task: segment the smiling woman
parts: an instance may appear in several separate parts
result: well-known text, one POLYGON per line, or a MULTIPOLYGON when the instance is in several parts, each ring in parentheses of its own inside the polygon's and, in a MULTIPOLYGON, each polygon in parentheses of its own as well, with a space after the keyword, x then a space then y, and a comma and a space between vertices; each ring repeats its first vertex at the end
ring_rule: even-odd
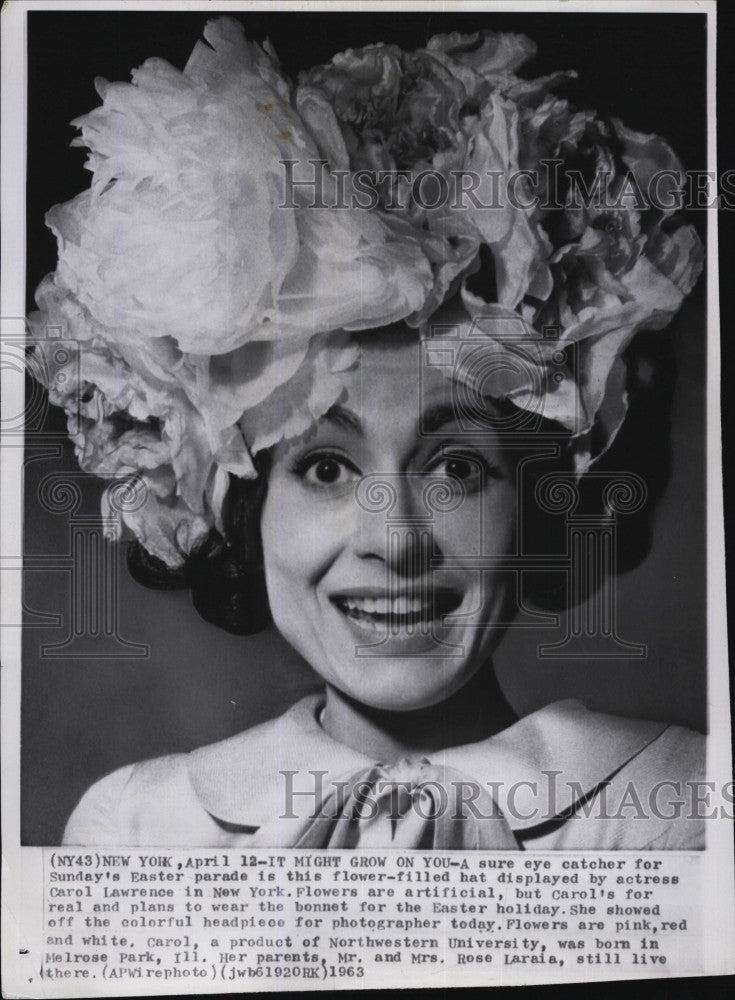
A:
POLYGON ((65 842, 339 847, 374 846, 457 848, 578 847, 702 847, 703 823, 689 815, 686 783, 702 776, 703 738, 687 729, 593 714, 577 702, 561 702, 519 721, 502 694, 493 672, 492 653, 515 615, 517 548, 524 466, 553 435, 553 468, 565 468, 560 442, 570 442, 563 430, 522 435, 504 425, 503 407, 486 396, 482 431, 466 428, 457 390, 466 389, 461 368, 450 377, 427 362, 416 334, 408 328, 352 336, 360 358, 344 376, 341 399, 301 435, 269 448, 247 505, 235 504, 230 546, 251 560, 239 583, 240 603, 254 600, 253 554, 262 571, 270 610, 278 630, 324 680, 325 695, 303 699, 281 718, 203 750, 126 767, 98 783, 86 794, 67 826, 65 842), (630 790, 643 812, 630 824, 630 790))
MULTIPOLYGON (((269 620, 324 681, 324 692, 298 702, 286 714, 210 747, 125 766, 99 781, 83 797, 65 828, 66 844, 494 848, 593 848, 702 847, 703 826, 687 809, 687 783, 703 773, 703 738, 686 728, 589 712, 578 700, 560 701, 518 720, 496 681, 492 658, 507 629, 529 614, 528 591, 551 570, 568 576, 566 594, 580 598, 609 586, 602 560, 614 509, 640 506, 638 476, 606 483, 600 503, 583 511, 591 547, 580 560, 558 548, 559 514, 594 480, 651 375, 631 342, 642 328, 658 330, 672 318, 700 275, 703 253, 696 233, 664 205, 622 198, 632 178, 642 192, 658 172, 677 178, 682 167, 665 141, 576 109, 551 93, 568 72, 531 80, 516 74, 535 48, 522 34, 438 35, 414 53, 381 44, 345 53, 289 82, 270 49, 247 42, 237 21, 211 21, 182 73, 162 60, 149 60, 127 84, 102 84, 103 107, 78 120, 93 176, 92 189, 48 215, 59 242, 59 267, 40 284, 32 324, 51 401, 64 407, 82 468, 129 485, 137 500, 118 511, 132 536, 129 563, 136 578, 154 587, 190 586, 202 616, 240 635, 260 630, 269 620), (50 327, 71 331, 75 366, 62 367, 42 332, 50 327), (449 191, 448 177, 477 198, 428 201, 421 175, 449 191), (600 197, 581 199, 572 179, 584 172, 600 197), (357 198, 366 170, 375 182, 369 207, 357 198), (289 200, 284 202, 278 169, 288 163, 289 200), (313 163, 324 167, 316 202, 313 163), (631 788, 642 812, 630 823, 631 788), (537 166, 534 189, 518 190, 537 166)), ((601 631, 613 635, 606 602, 601 631)))
MULTIPOLYGON (((365 340, 361 362, 345 381, 347 407, 333 408, 304 438, 275 447, 261 522, 267 585, 274 622, 285 637, 320 673, 344 707, 348 701, 383 710, 420 710, 446 700, 475 676, 499 639, 498 628, 477 624, 500 621, 507 581, 501 570, 479 574, 471 568, 470 553, 485 560, 488 567, 511 552, 516 511, 514 474, 492 430, 470 446, 454 412, 451 382, 434 368, 419 375, 419 346, 414 334, 365 340), (422 416, 443 412, 447 419, 431 436, 421 435, 422 416), (427 494, 432 488, 440 490, 441 506, 432 524, 427 494), (369 503, 377 489, 391 498, 388 518, 383 503, 369 503), (299 526, 297 531, 284 534, 284 525, 299 526)), ((362 741, 358 719, 349 719, 334 705, 335 695, 328 697, 322 724, 341 742, 362 741)), ((453 726, 447 718, 444 733, 434 733, 434 741, 444 742, 453 726)))

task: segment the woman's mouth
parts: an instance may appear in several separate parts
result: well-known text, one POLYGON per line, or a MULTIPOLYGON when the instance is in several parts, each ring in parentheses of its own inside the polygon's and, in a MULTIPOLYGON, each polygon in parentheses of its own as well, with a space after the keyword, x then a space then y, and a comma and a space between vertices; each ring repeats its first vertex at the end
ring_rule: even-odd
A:
POLYGON ((443 617, 459 608, 463 595, 459 592, 445 589, 417 588, 409 592, 376 596, 354 592, 334 595, 330 599, 332 603, 345 617, 358 624, 376 631, 397 633, 404 631, 428 630, 441 623, 443 617))

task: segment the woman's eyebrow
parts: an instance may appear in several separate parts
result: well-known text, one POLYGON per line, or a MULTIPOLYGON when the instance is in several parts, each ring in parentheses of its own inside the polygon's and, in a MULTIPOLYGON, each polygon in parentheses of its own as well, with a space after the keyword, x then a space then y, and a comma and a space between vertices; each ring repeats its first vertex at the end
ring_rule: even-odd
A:
POLYGON ((326 413, 322 418, 322 421, 328 421, 336 424, 344 429, 354 432, 361 436, 364 436, 364 428, 361 420, 355 412, 348 408, 340 404, 334 404, 326 413))

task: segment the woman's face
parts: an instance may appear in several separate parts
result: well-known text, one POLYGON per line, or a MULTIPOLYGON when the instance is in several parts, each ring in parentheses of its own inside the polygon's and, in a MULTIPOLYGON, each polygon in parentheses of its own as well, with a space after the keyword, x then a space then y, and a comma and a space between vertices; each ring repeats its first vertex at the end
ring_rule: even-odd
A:
POLYGON ((507 577, 498 564, 513 546, 516 503, 515 478, 493 430, 468 435, 457 421, 452 383, 437 368, 425 367, 419 374, 420 352, 417 341, 403 339, 394 344, 364 345, 360 364, 348 375, 346 396, 302 438, 280 444, 275 450, 262 517, 262 534, 268 595, 274 620, 281 633, 327 682, 361 703, 388 710, 415 710, 439 703, 459 690, 482 666, 500 638, 507 577))

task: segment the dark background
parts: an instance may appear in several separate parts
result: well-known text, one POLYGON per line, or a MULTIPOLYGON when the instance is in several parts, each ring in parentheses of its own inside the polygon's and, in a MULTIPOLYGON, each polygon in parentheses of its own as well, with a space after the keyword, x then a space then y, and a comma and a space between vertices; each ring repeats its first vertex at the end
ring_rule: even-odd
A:
MULTIPOLYGON (((62 642, 68 631, 69 578, 62 569, 51 569, 51 557, 67 553, 70 515, 43 512, 37 501, 38 485, 47 474, 76 468, 70 444, 65 444, 62 456, 26 462, 25 552, 41 558, 41 568, 26 572, 22 715, 22 843, 57 844, 65 821, 82 791, 96 778, 123 763, 216 740, 276 714, 320 681, 272 631, 249 638, 232 637, 199 620, 186 593, 153 593, 131 582, 122 563, 118 577, 119 634, 126 640, 150 646, 147 658, 54 658, 42 654, 42 646, 62 642), (38 611, 61 616, 59 627, 37 627, 38 611)), ((674 343, 678 372, 672 417, 672 476, 655 516, 653 548, 644 563, 618 580, 620 634, 626 639, 648 644, 646 660, 538 660, 537 644, 559 639, 558 630, 509 633, 497 655, 498 675, 511 703, 522 715, 558 698, 581 697, 594 709, 706 727, 706 670, 704 437, 705 287, 703 279, 665 334, 674 343)), ((290 76, 347 48, 384 40, 415 49, 434 33, 482 30, 525 32, 538 43, 539 53, 524 73, 534 76, 562 68, 576 68, 580 78, 563 91, 574 102, 623 119, 629 127, 666 136, 688 169, 705 169, 705 18, 701 15, 304 13, 237 14, 251 40, 270 38, 290 76)), ((29 13, 28 168, 27 254, 29 309, 37 282, 56 265, 55 239, 42 223, 45 210, 88 187, 90 175, 82 169, 86 151, 67 147, 75 133, 68 121, 100 103, 92 84, 96 75, 122 80, 149 56, 159 56, 182 68, 211 13, 29 13)), ((64 416, 50 408, 42 431, 63 441, 64 416)), ((97 512, 101 486, 88 478, 81 512, 97 512)), ((705 212, 692 218, 704 236, 705 212)))

